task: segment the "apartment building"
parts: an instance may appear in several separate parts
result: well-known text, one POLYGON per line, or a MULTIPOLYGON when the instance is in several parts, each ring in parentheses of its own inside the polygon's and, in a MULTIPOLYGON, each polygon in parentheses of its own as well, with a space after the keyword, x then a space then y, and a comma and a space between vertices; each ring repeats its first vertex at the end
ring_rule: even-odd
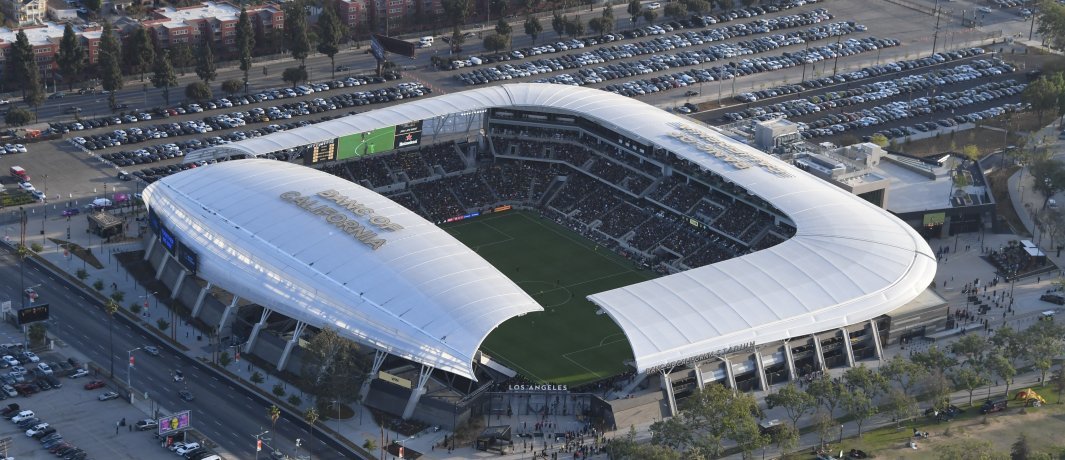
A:
POLYGON ((0 0, 0 8, 8 18, 20 25, 31 25, 40 24, 44 22, 47 11, 47 0, 0 0))
MULTIPOLYGON (((227 3, 206 2, 200 5, 180 8, 168 7, 156 9, 152 14, 154 18, 141 22, 143 26, 148 28, 160 45, 165 48, 180 43, 189 43, 197 46, 207 39, 212 42, 217 53, 236 52, 236 34, 240 13, 240 7, 227 3)), ((272 29, 284 29, 284 11, 275 5, 264 5, 249 9, 248 14, 253 27, 261 31, 272 29)))

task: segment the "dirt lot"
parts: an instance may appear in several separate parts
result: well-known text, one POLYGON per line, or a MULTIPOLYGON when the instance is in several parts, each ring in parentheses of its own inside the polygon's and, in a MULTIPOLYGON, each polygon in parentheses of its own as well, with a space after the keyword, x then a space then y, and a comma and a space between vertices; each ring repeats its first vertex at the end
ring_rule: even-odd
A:
POLYGON ((930 439, 918 441, 918 450, 911 449, 906 446, 910 432, 905 429, 899 432, 896 447, 888 447, 874 453, 878 458, 901 459, 924 459, 932 457, 938 448, 948 444, 958 444, 965 445, 968 440, 986 440, 991 441, 996 451, 1007 452, 1022 430, 1027 435, 1032 448, 1038 451, 1059 453, 1065 450, 1065 440, 1061 440, 1061 433, 1065 432, 1065 406, 1048 405, 1041 408, 1029 408, 1026 414, 1019 413, 1021 409, 1010 409, 1007 413, 987 417, 987 424, 983 423, 983 417, 920 427, 919 429, 930 432, 930 439))

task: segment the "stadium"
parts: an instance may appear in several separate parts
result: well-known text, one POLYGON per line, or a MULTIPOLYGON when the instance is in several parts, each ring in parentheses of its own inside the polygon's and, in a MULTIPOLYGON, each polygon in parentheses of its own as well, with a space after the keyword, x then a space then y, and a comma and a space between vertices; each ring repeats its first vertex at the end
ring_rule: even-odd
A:
POLYGON ((299 373, 302 343, 323 327, 331 327, 373 356, 365 404, 390 413, 452 428, 474 414, 509 412, 505 391, 526 394, 527 410, 552 411, 548 401, 561 391, 572 395, 570 408, 621 425, 642 407, 660 407, 662 416, 675 413, 678 400, 714 381, 744 391, 881 356, 880 348, 909 335, 926 334, 945 303, 929 291, 937 261, 922 236, 890 213, 712 129, 626 97, 592 89, 548 84, 508 84, 423 99, 190 153, 185 161, 208 165, 165 177, 145 188, 151 232, 145 239, 145 258, 193 318, 282 372, 299 373), (271 159, 283 152, 299 152, 303 165, 271 159))

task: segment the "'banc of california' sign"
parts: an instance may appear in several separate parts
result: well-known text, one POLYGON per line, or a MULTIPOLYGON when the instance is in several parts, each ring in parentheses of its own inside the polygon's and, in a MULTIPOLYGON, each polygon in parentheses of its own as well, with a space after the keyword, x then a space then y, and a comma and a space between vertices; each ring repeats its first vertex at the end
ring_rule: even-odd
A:
MULTIPOLYGON (((297 206, 315 215, 323 216, 325 220, 350 236, 376 250, 386 243, 377 233, 355 220, 345 215, 335 208, 316 199, 312 196, 304 196, 298 191, 288 191, 281 194, 280 198, 297 206)), ((320 198, 333 202, 341 208, 348 211, 357 216, 365 217, 371 225, 380 229, 394 231, 404 228, 384 216, 375 215, 374 210, 334 190, 329 189, 315 194, 320 198)))

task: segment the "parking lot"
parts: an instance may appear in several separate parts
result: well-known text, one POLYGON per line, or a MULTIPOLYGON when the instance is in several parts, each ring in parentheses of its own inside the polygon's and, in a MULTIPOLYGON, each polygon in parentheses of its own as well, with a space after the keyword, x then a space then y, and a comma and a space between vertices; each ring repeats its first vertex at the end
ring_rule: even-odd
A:
MULTIPOLYGON (((28 372, 19 387, 20 395, 12 397, 5 392, 0 392, 4 399, 0 403, 0 408, 17 403, 19 411, 32 410, 37 420, 31 424, 47 423, 49 428, 54 428, 61 438, 56 442, 68 444, 84 451, 87 458, 152 459, 171 459, 175 456, 159 446, 152 431, 131 431, 132 424, 146 417, 144 413, 119 398, 101 401, 99 396, 115 390, 107 385, 89 390, 84 386, 95 379, 91 374, 76 378, 67 377, 72 371, 58 363, 67 364, 68 355, 60 350, 39 353, 40 362, 52 363, 55 378, 60 382, 62 388, 38 389, 31 394, 28 386, 37 379, 34 372, 28 372), (116 427, 124 418, 128 426, 116 427)), ((7 455, 17 458, 40 458, 53 457, 42 445, 41 441, 27 436, 26 430, 32 427, 21 428, 6 417, 0 421, 0 438, 11 438, 7 455)), ((9 369, 3 369, 0 373, 5 382, 14 382, 9 369)), ((21 334, 8 332, 6 338, 21 339, 21 334)), ((27 362, 22 366, 36 369, 27 362)), ((3 325, 2 329, 9 329, 10 325, 3 325)))

